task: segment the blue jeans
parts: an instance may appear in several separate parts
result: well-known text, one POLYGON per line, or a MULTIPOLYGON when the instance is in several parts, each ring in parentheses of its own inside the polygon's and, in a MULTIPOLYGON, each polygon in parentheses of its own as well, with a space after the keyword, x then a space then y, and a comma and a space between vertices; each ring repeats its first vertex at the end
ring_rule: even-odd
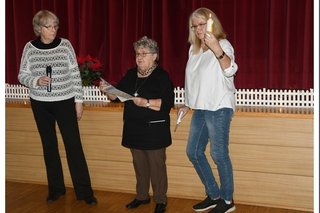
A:
POLYGON ((234 186, 232 164, 229 155, 229 151, 228 147, 229 143, 229 135, 230 125, 233 114, 233 110, 230 108, 223 108, 216 111, 200 110, 194 110, 191 122, 190 130, 187 147, 187 156, 192 163, 201 180, 205 187, 206 194, 213 199, 221 197, 225 200, 231 201, 233 197, 234 186), (211 142, 210 150, 210 154, 217 167, 220 179, 220 188, 216 181, 211 168, 206 157, 205 152, 206 147, 209 141, 211 142))

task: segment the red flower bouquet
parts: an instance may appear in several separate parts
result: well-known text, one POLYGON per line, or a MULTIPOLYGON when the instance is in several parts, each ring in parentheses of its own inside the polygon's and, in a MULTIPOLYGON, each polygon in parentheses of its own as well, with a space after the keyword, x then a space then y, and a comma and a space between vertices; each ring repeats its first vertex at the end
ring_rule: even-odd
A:
POLYGON ((77 56, 77 60, 79 67, 80 72, 83 86, 87 86, 98 85, 99 79, 100 75, 101 77, 102 64, 99 59, 91 57, 92 56, 88 54, 87 56, 77 56))

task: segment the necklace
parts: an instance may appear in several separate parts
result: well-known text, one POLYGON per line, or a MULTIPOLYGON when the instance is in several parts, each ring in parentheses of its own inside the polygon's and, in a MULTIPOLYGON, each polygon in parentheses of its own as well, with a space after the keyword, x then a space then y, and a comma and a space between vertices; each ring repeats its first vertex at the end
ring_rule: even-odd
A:
POLYGON ((138 73, 142 76, 146 76, 150 74, 157 66, 157 63, 156 63, 153 65, 148 69, 144 71, 142 70, 138 67, 138 73))
POLYGON ((135 86, 134 91, 135 89, 134 95, 135 97, 139 96, 139 93, 138 92, 147 80, 149 76, 157 66, 157 63, 154 64, 154 65, 145 71, 143 71, 138 68, 137 78, 136 79, 135 86), (140 77, 139 79, 138 74, 142 75, 140 76, 146 76, 144 77, 140 77))
POLYGON ((138 75, 135 83, 135 86, 134 91, 135 89, 134 95, 135 97, 139 96, 138 92, 147 80, 148 78, 149 77, 139 78, 138 75))

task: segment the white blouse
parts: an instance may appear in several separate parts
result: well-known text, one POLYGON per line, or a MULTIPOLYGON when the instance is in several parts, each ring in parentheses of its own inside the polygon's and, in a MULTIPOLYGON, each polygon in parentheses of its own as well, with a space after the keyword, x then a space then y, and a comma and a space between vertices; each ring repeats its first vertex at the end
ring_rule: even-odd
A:
POLYGON ((192 52, 193 46, 191 45, 189 49, 189 58, 186 66, 185 85, 185 105, 193 109, 209 110, 214 111, 223 108, 231 108, 235 111, 235 94, 236 90, 234 84, 234 76, 237 71, 238 67, 235 62, 234 51, 232 46, 228 40, 224 39, 219 41, 222 48, 226 55, 230 57, 231 61, 231 65, 223 71, 218 60, 210 49, 204 52, 200 49, 199 53, 195 55, 192 52))

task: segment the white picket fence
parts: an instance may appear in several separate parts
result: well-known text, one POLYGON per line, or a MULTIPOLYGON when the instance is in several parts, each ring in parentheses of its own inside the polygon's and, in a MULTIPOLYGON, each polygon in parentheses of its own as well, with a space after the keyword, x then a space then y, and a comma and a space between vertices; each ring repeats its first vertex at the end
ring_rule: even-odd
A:
MULTIPOLYGON (((272 90, 263 88, 265 89, 238 89, 236 92, 236 106, 252 106, 275 107, 281 107, 304 108, 314 108, 314 93, 313 89, 307 90, 272 90)), ((5 99, 29 99, 29 89, 21 85, 15 85, 5 84, 5 99)), ((91 102, 110 102, 106 96, 102 93, 97 86, 89 86, 87 87, 83 87, 84 93, 84 101, 91 102)), ((184 104, 184 89, 179 87, 174 89, 175 97, 175 105, 184 104)))

